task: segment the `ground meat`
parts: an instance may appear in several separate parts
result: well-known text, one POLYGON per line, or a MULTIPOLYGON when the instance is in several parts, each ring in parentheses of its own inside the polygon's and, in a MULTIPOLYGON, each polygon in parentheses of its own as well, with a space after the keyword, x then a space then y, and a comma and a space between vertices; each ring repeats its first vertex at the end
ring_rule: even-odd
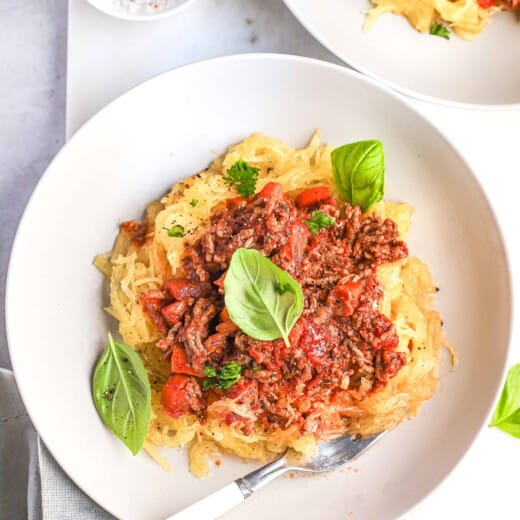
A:
POLYGON ((192 367, 197 371, 203 372, 205 366, 211 354, 208 350, 204 343, 209 334, 211 320, 216 316, 217 310, 214 304, 209 300, 205 298, 200 298, 194 304, 189 314, 187 314, 183 326, 177 331, 176 340, 179 344, 183 345, 185 349, 192 367))
POLYGON ((290 242, 292 229, 295 224, 302 225, 301 221, 298 217, 298 211, 293 202, 279 189, 272 193, 271 197, 256 196, 253 200, 241 199, 231 202, 228 209, 217 213, 212 216, 209 230, 196 244, 188 247, 185 269, 189 280, 205 281, 215 278, 215 273, 221 273, 227 269, 233 253, 236 249, 243 247, 256 249, 260 251, 266 256, 271 257, 277 253, 290 242))
MULTIPOLYGON (((346 417, 353 413, 353 402, 386 385, 405 363, 404 355, 396 351, 398 337, 392 322, 377 310, 382 291, 375 276, 375 268, 382 263, 391 262, 407 256, 407 246, 399 238, 396 224, 388 219, 383 221, 377 215, 363 216, 359 207, 346 204, 342 211, 331 196, 302 209, 283 192, 280 185, 271 184, 268 189, 249 199, 231 199, 226 207, 212 216, 209 228, 197 242, 187 245, 183 268, 187 278, 167 281, 162 291, 149 291, 142 296, 143 307, 159 328, 166 323, 169 330, 157 346, 168 356, 173 349, 183 348, 187 362, 186 374, 202 374, 207 366, 215 370, 234 362, 242 366, 240 381, 225 391, 226 396, 254 411, 260 424, 267 429, 297 424, 303 432, 319 432, 323 426, 320 411, 333 401, 346 417), (223 281, 233 253, 239 247, 257 249, 294 277, 302 285, 305 301, 303 314, 290 333, 290 348, 282 340, 259 341, 247 336, 230 320, 224 307, 223 281), (313 235, 305 223, 314 211, 321 211, 334 218, 336 223, 313 235)), ((189 383, 183 383, 190 392, 191 399, 180 401, 184 410, 188 407, 203 417, 207 404, 215 399, 215 389, 197 392, 195 388, 201 381, 191 377, 189 383)), ((223 419, 226 423, 240 423, 247 434, 253 425, 234 413, 227 413, 223 419)))
POLYGON ((398 239, 398 231, 395 222, 389 219, 382 221, 377 215, 371 219, 367 219, 360 227, 353 241, 351 256, 353 263, 358 271, 395 260, 407 256, 408 252, 406 244, 398 239))
POLYGON ((146 237, 147 231, 147 226, 146 222, 140 222, 133 220, 131 221, 127 221, 120 224, 121 231, 130 237, 135 245, 140 246, 144 243, 146 237))

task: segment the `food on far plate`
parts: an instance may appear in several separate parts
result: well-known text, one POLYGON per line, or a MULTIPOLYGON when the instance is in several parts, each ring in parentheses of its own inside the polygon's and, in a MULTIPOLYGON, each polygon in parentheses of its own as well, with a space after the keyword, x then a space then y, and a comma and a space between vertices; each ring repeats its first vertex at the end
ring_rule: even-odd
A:
POLYGON ((417 31, 443 37, 449 39, 450 29, 458 36, 469 41, 481 33, 494 15, 502 11, 513 10, 520 7, 520 0, 371 0, 372 7, 368 12, 364 29, 369 30, 373 25, 376 19, 382 15, 388 13, 404 16, 417 31))
POLYGON ((94 399, 99 413, 108 426, 136 453, 142 445, 158 462, 167 466, 157 447, 189 446, 190 471, 198 477, 209 474, 208 458, 220 452, 266 461, 289 447, 303 456, 312 454, 319 441, 347 433, 362 436, 397 427, 402 420, 413 417, 436 389, 439 356, 446 343, 439 313, 434 308, 435 285, 426 264, 409 254, 405 241, 413 210, 409 204, 383 201, 385 162, 380 141, 362 141, 335 148, 320 144, 318 131, 304 149, 293 149, 282 142, 256 133, 233 147, 202 172, 176 183, 166 196, 148 206, 144 220, 123 222, 113 250, 94 260, 111 286, 109 313, 117 319, 124 344, 112 340, 99 362, 94 377, 94 399))

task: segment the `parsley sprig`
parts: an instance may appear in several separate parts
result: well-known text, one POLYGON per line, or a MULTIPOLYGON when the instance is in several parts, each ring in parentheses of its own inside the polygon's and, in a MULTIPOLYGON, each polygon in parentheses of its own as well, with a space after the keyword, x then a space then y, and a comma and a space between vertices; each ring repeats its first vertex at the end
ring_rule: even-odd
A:
POLYGON ((336 221, 334 217, 331 217, 319 210, 315 210, 312 214, 310 219, 304 221, 313 235, 316 235, 320 230, 330 226, 334 225, 336 221))
POLYGON ((206 366, 204 369, 204 374, 208 377, 203 382, 203 391, 213 386, 220 390, 226 389, 233 385, 240 379, 242 366, 233 361, 232 362, 221 367, 217 370, 210 366, 206 366))
POLYGON ((429 33, 432 35, 438 36, 444 38, 448 40, 450 39, 450 31, 443 25, 436 22, 434 22, 430 29, 429 33))
POLYGON ((227 176, 224 177, 224 183, 235 187, 237 192, 243 197, 249 197, 255 193, 257 180, 260 169, 255 167, 250 166, 247 162, 240 158, 236 163, 227 170, 227 176))
POLYGON ((175 237, 180 238, 184 237, 185 233, 183 226, 179 225, 174 225, 170 228, 162 228, 167 231, 167 235, 170 237, 175 237))

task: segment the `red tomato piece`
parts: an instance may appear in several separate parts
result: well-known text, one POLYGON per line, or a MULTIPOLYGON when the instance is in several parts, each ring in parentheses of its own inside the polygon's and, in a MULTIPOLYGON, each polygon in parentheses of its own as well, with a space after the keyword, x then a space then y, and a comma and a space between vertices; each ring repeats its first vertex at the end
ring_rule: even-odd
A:
POLYGON ((283 197, 283 190, 282 186, 278 183, 274 182, 268 182, 257 196, 264 198, 269 198, 275 196, 283 197))
POLYGON ((328 302, 333 308, 336 315, 341 316, 351 316, 359 302, 359 300, 363 286, 363 282, 358 282, 348 281, 347 283, 339 285, 332 291, 329 297, 328 302))
POLYGON ((331 197, 329 188, 324 186, 307 189, 299 194, 296 199, 296 203, 301 207, 311 206, 317 203, 325 200, 331 197))
POLYGON ((302 349, 306 357, 311 364, 316 367, 321 367, 330 365, 332 363, 332 359, 328 356, 330 340, 330 334, 327 329, 327 328, 308 320, 299 341, 298 347, 302 349))
POLYGON ((167 281, 164 285, 164 289, 166 289, 175 300, 182 300, 194 298, 198 298, 208 296, 211 292, 211 287, 209 283, 194 283, 181 279, 174 279, 167 281))
POLYGON ((204 374, 193 369, 188 362, 187 356, 186 352, 183 347, 179 346, 174 346, 172 350, 171 357, 171 369, 172 373, 180 374, 184 374, 191 375, 197 377, 204 377, 204 374))
POLYGON ((248 200, 242 197, 238 196, 236 197, 234 197, 226 199, 226 207, 229 209, 234 207, 241 203, 243 201, 244 201, 248 200))
POLYGON ((258 400, 258 385, 256 381, 243 378, 240 378, 238 382, 230 387, 226 391, 226 396, 235 400, 239 404, 256 405, 258 400))
POLYGON ((161 313, 168 323, 169 326, 173 326, 181 320, 188 308, 188 304, 184 301, 178 301, 165 306, 161 309, 161 313))
POLYGON ((172 417, 176 418, 189 413, 192 411, 192 398, 189 391, 189 387, 190 377, 185 375, 175 374, 170 377, 163 389, 161 403, 167 408, 168 412, 172 417))

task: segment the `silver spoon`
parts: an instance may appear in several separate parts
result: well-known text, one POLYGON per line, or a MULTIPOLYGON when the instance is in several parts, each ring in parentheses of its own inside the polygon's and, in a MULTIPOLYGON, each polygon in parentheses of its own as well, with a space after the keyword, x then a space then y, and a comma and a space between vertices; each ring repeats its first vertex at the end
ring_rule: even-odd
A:
POLYGON ((238 479, 210 495, 168 518, 165 520, 211 520, 220 516, 245 500, 254 492, 284 473, 291 471, 318 472, 326 472, 337 469, 358 457, 382 437, 383 433, 365 439, 353 440, 351 436, 342 436, 327 442, 319 443, 317 453, 308 460, 296 463, 287 459, 287 451, 272 462, 238 479))

